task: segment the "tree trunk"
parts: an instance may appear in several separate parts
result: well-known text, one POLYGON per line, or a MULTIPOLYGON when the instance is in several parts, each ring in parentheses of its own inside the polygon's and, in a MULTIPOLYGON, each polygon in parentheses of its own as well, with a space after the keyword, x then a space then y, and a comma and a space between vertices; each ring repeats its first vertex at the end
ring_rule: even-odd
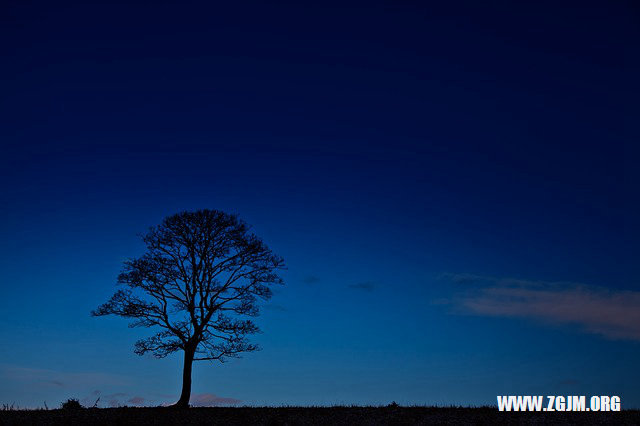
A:
POLYGON ((184 353, 183 380, 182 386, 182 390, 180 398, 175 405, 176 408, 188 408, 191 392, 191 380, 192 366, 195 350, 189 347, 186 347, 184 353))

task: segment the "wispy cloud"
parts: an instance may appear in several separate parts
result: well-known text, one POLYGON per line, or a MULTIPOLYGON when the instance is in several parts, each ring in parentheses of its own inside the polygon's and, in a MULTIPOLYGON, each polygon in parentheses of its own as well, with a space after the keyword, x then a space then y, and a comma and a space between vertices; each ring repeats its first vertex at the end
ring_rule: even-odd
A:
POLYGON ((99 390, 95 390, 88 396, 86 396, 80 400, 81 405, 87 407, 99 406, 100 401, 104 398, 101 397, 101 391, 99 390))
POLYGON ((237 405, 243 401, 237 399, 225 397, 221 397, 210 393, 201 393, 199 394, 193 394, 190 399, 190 404, 197 407, 217 406, 232 405, 237 405))
POLYGON ((103 395, 107 398, 120 398, 125 397, 129 394, 122 392, 118 392, 116 393, 109 394, 107 395, 103 395))
POLYGON ((145 402, 145 398, 139 396, 135 396, 126 401, 129 403, 138 406, 143 405, 145 402))
POLYGON ((65 386, 64 385, 63 383, 57 380, 43 380, 42 383, 56 386, 61 387, 65 386))
POLYGON ((440 278, 448 279, 455 283, 460 284, 468 284, 483 280, 484 278, 480 276, 472 274, 464 273, 443 273, 440 278))
POLYGON ((124 376, 99 372, 75 372, 63 371, 25 367, 13 365, 0 365, 0 377, 9 380, 36 384, 39 383, 49 385, 74 387, 79 386, 90 386, 95 384, 110 385, 126 385, 131 381, 124 376))
POLYGON ((170 394, 150 393, 145 396, 137 395, 132 396, 131 394, 124 392, 117 392, 105 394, 99 390, 95 390, 89 395, 80 400, 81 404, 86 407, 91 407, 95 405, 99 407, 111 407, 136 406, 152 406, 159 405, 168 406, 173 404, 178 397, 175 395, 170 394))
POLYGON ((376 283, 369 281, 365 281, 367 282, 362 282, 354 284, 349 285, 348 287, 350 288, 359 290, 367 292, 371 292, 375 290, 377 286, 376 283))
POLYGON ((582 331, 603 336, 610 339, 619 339, 640 340, 640 292, 634 291, 613 290, 603 287, 563 282, 530 281, 508 278, 497 278, 466 274, 447 274, 443 276, 456 283, 465 285, 465 289, 450 300, 455 312, 489 316, 530 318, 554 324, 573 324, 579 326, 582 331))
POLYGON ((281 305, 268 303, 270 304, 265 304, 263 307, 263 309, 271 311, 284 312, 286 312, 288 309, 281 305))
POLYGON ((303 281, 306 284, 314 284, 320 281, 319 277, 315 276, 308 276, 304 278, 303 281))
POLYGON ((101 406, 105 404, 110 407, 118 407, 127 405, 126 401, 128 394, 124 392, 117 392, 108 394, 104 394, 99 390, 95 390, 90 395, 83 398, 80 401, 83 406, 90 407, 94 405, 101 406))

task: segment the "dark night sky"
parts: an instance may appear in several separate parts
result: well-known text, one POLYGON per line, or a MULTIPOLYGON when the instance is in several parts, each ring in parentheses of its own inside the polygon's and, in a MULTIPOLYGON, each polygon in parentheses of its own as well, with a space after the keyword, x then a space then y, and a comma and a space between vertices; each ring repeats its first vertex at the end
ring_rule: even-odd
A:
POLYGON ((165 216, 183 210, 211 207, 240 214, 288 264, 286 283, 260 317, 262 351, 222 366, 197 365, 194 374, 194 392, 204 403, 229 403, 228 397, 249 404, 326 404, 339 403, 494 404, 496 394, 620 394, 624 406, 640 407, 637 362, 640 349, 640 200, 637 150, 640 84, 640 9, 631 2, 474 2, 252 3, 37 3, 5 1, 0 9, 0 144, 1 209, 0 282, 0 402, 18 402, 24 406, 54 405, 71 396, 89 399, 102 394, 104 403, 157 404, 174 399, 178 390, 180 355, 160 361, 134 355, 131 346, 145 331, 127 329, 124 319, 91 319, 88 313, 111 294, 123 259, 140 255, 142 247, 136 235, 165 216))

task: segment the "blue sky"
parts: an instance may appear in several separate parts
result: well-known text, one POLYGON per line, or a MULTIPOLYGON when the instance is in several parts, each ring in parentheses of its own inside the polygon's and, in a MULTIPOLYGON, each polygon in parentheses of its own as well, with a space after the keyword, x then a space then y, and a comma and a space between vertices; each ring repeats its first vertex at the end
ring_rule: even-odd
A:
POLYGON ((497 394, 620 395, 624 407, 640 407, 636 362, 640 348, 640 313, 637 139, 638 12, 627 3, 559 6, 550 3, 423 6, 395 3, 299 5, 246 3, 231 6, 167 2, 150 7, 141 3, 45 4, 11 2, 3 6, 0 123, 1 156, 0 335, 0 402, 29 406, 56 405, 72 396, 88 403, 154 405, 176 400, 179 392, 181 356, 158 360, 133 354, 133 343, 146 332, 116 318, 90 318, 89 313, 112 294, 123 260, 143 253, 137 235, 176 211, 211 208, 238 213, 287 263, 285 282, 259 317, 261 351, 223 365, 197 363, 193 380, 194 402, 202 404, 442 404, 489 404, 497 394))

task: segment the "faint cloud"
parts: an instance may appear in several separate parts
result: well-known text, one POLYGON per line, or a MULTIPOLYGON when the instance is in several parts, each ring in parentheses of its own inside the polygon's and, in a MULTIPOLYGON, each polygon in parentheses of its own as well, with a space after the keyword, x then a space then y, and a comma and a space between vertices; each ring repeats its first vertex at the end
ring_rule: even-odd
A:
POLYGON ((42 382, 46 384, 52 385, 60 387, 63 387, 64 385, 63 383, 57 380, 43 380, 42 382))
POLYGON ((98 384, 105 385, 125 385, 129 383, 130 379, 124 376, 106 373, 96 372, 73 372, 34 368, 11 365, 0 365, 0 375, 3 379, 15 381, 35 384, 39 383, 43 384, 69 387, 90 386, 98 384))
POLYGON ((376 283, 369 281, 365 282, 363 282, 355 284, 352 284, 348 286, 350 288, 359 290, 367 292, 371 292, 375 290, 377 286, 376 283))
POLYGON ((320 278, 316 276, 308 276, 304 278, 303 281, 306 284, 314 284, 320 281, 320 278))
POLYGON ((145 400, 145 398, 138 396, 134 396, 134 397, 129 399, 127 402, 134 405, 139 405, 137 406, 144 404, 145 400))
POLYGON ((267 304, 263 306, 263 309, 273 311, 282 312, 286 312, 288 309, 281 305, 275 304, 267 304))
POLYGON ((93 391, 92 396, 89 396, 85 397, 80 400, 81 405, 85 407, 91 407, 95 406, 98 408, 101 397, 97 394, 93 391))
POLYGON ((477 275, 464 273, 442 273, 439 278, 443 279, 447 279, 457 284, 471 284, 483 280, 483 278, 477 275))
POLYGON ((462 275, 462 282, 480 284, 454 296, 451 301, 455 312, 496 317, 513 317, 530 318, 554 324, 575 324, 584 332, 598 335, 611 339, 640 340, 640 292, 615 290, 602 287, 563 282, 530 281, 508 278, 497 278, 477 276, 465 274, 451 274, 451 280, 459 283, 462 275))
POLYGON ((243 401, 237 399, 217 396, 213 394, 209 393, 201 393, 199 394, 193 394, 190 400, 190 404, 197 407, 219 406, 230 405, 237 405, 243 401))
POLYGON ((125 397, 129 394, 121 392, 118 392, 116 393, 105 395, 105 398, 120 398, 125 397))
POLYGON ((155 393, 154 392, 153 396, 164 399, 177 399, 179 395, 173 394, 155 393))
POLYGON ((123 392, 119 392, 108 394, 102 395, 100 390, 94 390, 90 395, 85 397, 80 400, 81 404, 86 407, 99 406, 101 405, 101 401, 106 402, 107 407, 120 407, 126 405, 125 400, 128 394, 123 392))

